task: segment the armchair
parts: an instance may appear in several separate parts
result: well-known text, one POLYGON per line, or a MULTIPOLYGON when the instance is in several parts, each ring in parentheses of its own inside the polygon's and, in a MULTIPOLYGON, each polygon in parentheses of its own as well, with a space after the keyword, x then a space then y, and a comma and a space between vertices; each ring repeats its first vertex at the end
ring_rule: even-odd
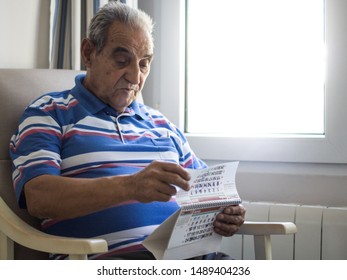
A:
MULTIPOLYGON (((39 229, 39 221, 31 216, 25 211, 18 208, 12 189, 11 168, 11 162, 8 151, 10 137, 17 126, 18 120, 26 105, 39 96, 47 92, 67 89, 72 87, 74 83, 74 78, 78 71, 68 70, 24 69, 0 69, 0 102, 2 109, 0 113, 0 125, 1 129, 0 138, 0 259, 46 259, 49 253, 57 253, 68 254, 71 259, 86 259, 88 254, 99 253, 107 251, 107 241, 100 239, 85 239, 61 237, 43 233, 39 229)), ((246 222, 238 233, 254 235, 256 259, 271 259, 271 249, 270 234, 295 234, 296 226, 292 223, 272 223, 246 222)))

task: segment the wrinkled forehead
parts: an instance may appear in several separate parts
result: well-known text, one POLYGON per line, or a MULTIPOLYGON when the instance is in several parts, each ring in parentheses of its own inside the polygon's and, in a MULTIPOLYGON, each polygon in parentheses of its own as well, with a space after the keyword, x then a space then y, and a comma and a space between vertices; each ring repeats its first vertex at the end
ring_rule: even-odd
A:
POLYGON ((150 33, 144 27, 136 26, 135 27, 127 25, 123 23, 118 22, 114 22, 110 27, 108 31, 108 36, 106 46, 108 45, 111 47, 123 47, 142 55, 152 55, 154 46, 152 37, 150 33))

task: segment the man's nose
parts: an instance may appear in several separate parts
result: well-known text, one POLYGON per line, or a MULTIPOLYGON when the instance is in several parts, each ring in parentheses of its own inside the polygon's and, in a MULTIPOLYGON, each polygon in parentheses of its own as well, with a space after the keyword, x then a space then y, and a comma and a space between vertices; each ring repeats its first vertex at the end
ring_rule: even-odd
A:
POLYGON ((140 83, 140 79, 141 73, 140 67, 139 65, 134 63, 134 64, 131 65, 130 64, 125 77, 128 82, 134 85, 138 85, 140 83))

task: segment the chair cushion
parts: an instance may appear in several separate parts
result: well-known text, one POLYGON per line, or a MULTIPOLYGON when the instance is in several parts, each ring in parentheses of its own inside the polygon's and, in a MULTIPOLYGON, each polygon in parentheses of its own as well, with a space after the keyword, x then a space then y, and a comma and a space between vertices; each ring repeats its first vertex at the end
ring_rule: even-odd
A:
MULTIPOLYGON (((9 146, 10 138, 17 128, 19 119, 23 112, 26 106, 38 97, 48 92, 59 91, 72 88, 74 85, 74 79, 77 74, 82 73, 81 71, 65 70, 31 69, 0 69, 0 104, 1 104, 0 119, 0 195, 11 209, 20 217, 29 224, 37 228, 40 228, 40 221, 30 216, 26 210, 18 208, 13 189, 12 178, 11 161, 9 155, 9 146)), ((15 243, 15 259, 44 259, 48 257, 47 253, 30 250, 15 243)))

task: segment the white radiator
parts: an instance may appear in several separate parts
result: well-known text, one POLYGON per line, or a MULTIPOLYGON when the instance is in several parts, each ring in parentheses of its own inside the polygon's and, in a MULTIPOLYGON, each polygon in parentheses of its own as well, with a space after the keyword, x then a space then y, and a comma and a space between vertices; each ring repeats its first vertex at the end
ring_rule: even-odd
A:
MULTIPOLYGON (((244 202, 243 205, 247 208, 246 219, 249 221, 281 221, 294 222, 297 226, 298 231, 296 235, 278 236, 272 236, 273 259, 282 260, 290 260, 294 259, 303 260, 317 260, 321 259, 326 260, 339 260, 337 259, 347 260, 347 208, 332 208, 321 206, 312 206, 285 204, 278 204, 261 202, 244 202)), ((236 235, 230 238, 224 238, 222 246, 223 251, 238 259, 254 259, 253 237, 236 235)))

